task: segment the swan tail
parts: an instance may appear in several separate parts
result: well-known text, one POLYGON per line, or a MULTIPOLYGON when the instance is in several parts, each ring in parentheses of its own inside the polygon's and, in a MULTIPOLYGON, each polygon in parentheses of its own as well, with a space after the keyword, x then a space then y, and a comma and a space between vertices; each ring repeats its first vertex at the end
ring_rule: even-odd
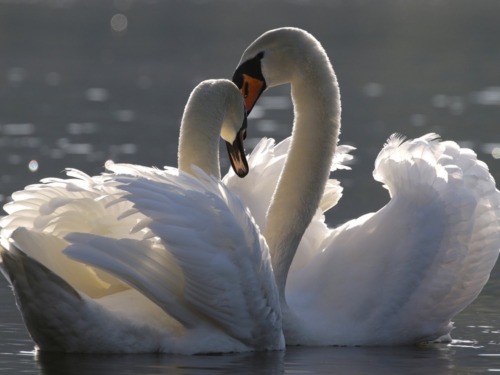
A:
MULTIPOLYGON (((163 347, 174 347, 170 337, 176 338, 174 332, 168 332, 168 336, 161 335, 159 328, 153 321, 131 320, 119 311, 111 310, 97 299, 92 299, 78 291, 61 277, 27 254, 11 242, 7 248, 0 246, 0 253, 4 267, 15 295, 17 305, 22 314, 27 329, 39 349, 46 351, 77 353, 148 353, 161 351, 163 347)), ((154 316, 149 313, 148 318, 153 320, 154 316)), ((129 310, 134 307, 123 306, 129 310)))
POLYGON ((76 311, 82 308, 83 304, 82 298, 77 291, 61 278, 37 261, 24 253, 11 243, 7 250, 2 246, 0 250, 4 267, 14 291, 18 307, 23 314, 24 321, 34 341, 40 348, 50 351, 63 351, 67 350, 65 339, 66 333, 61 325, 67 315, 73 315, 70 311, 76 311))
POLYGON ((254 348, 276 349, 283 346, 278 298, 266 245, 241 202, 216 180, 195 169, 198 179, 188 175, 170 176, 166 175, 157 181, 123 177, 117 178, 125 195, 144 218, 144 226, 156 236, 146 241, 114 240, 82 234, 72 234, 66 238, 74 244, 66 251, 71 257, 107 270, 142 292, 175 318, 191 326, 213 322, 231 336, 254 348), (171 308, 184 305, 184 311, 173 312, 171 308), (192 317, 186 322, 186 316, 192 317), (89 251, 89 244, 94 248, 89 251))

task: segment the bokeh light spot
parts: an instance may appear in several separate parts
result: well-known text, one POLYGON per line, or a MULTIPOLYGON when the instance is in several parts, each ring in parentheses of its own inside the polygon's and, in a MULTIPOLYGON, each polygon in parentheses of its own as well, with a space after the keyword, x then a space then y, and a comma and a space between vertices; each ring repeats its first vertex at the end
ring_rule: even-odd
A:
POLYGON ((112 30, 119 33, 124 32, 127 28, 128 24, 128 20, 126 16, 123 14, 119 13, 114 15, 113 16, 110 22, 112 30))
POLYGON ((31 160, 28 165, 29 170, 32 172, 36 172, 38 170, 39 166, 38 162, 35 160, 31 160))

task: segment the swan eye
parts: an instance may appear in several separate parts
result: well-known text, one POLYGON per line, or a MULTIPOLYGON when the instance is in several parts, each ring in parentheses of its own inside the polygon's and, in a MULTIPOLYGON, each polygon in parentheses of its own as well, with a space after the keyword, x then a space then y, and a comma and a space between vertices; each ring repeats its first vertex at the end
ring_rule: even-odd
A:
POLYGON ((247 81, 245 81, 244 84, 243 90, 243 94, 244 98, 247 98, 249 93, 249 85, 247 81))

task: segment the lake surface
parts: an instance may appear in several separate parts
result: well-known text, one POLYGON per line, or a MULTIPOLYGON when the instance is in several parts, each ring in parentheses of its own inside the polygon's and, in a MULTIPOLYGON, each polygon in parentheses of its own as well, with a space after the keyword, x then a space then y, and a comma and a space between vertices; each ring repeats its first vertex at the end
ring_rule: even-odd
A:
MULTIPOLYGON (((178 128, 183 108, 191 89, 203 79, 230 77, 244 48, 265 30, 282 26, 299 26, 313 33, 323 44, 333 62, 341 86, 343 105, 343 127, 340 141, 357 147, 352 170, 337 174, 346 190, 340 203, 328 215, 330 226, 380 208, 388 199, 386 191, 371 178, 374 159, 387 138, 395 131, 412 138, 432 131, 474 149, 489 166, 494 178, 500 180, 500 43, 499 1, 489 0, 477 1, 451 0, 409 2, 393 0, 371 1, 166 1, 0 0, 0 203, 8 201, 11 193, 44 177, 59 176, 65 167, 74 167, 93 175, 101 172, 105 160, 160 166, 176 164, 178 128)), ((109 356, 43 355, 35 352, 6 281, 0 279, 0 373, 75 374, 139 374, 310 373, 371 374, 408 373, 462 374, 500 371, 500 269, 498 264, 481 296, 455 319, 454 343, 420 348, 289 348, 286 352, 192 357, 163 355, 109 356)), ((249 146, 264 135, 282 139, 290 134, 292 114, 288 87, 268 91, 249 120, 249 146)))

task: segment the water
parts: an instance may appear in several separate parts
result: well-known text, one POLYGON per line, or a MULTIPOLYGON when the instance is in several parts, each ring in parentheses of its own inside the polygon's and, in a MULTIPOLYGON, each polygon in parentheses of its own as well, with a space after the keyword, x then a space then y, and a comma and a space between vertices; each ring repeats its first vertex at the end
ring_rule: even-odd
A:
POLYGON ((498 273, 477 301, 457 317, 453 344, 422 347, 383 348, 288 348, 286 352, 256 353, 225 355, 208 355, 191 356, 169 355, 68 355, 37 353, 33 352, 33 346, 14 306, 10 292, 2 279, 0 287, 0 297, 3 302, 0 319, 0 329, 2 333, 0 344, 0 373, 55 374, 89 375, 98 373, 115 374, 158 374, 173 373, 186 375, 193 374, 257 374, 317 374, 326 373, 347 374, 388 374, 392 373, 419 374, 427 373, 442 374, 482 373, 488 371, 500 371, 500 322, 498 318, 500 303, 496 297, 500 288, 498 273))
MULTIPOLYGON (((394 0, 370 1, 187 1, 123 0, 92 2, 80 0, 0 0, 0 201, 6 202, 12 192, 48 176, 60 176, 66 166, 76 167, 90 174, 99 174, 106 159, 156 166, 175 165, 179 121, 189 92, 202 79, 230 76, 245 46, 264 30, 285 25, 304 27, 319 38, 330 55, 341 84, 343 104, 343 126, 341 142, 356 146, 354 169, 337 174, 346 188, 343 199, 327 218, 332 226, 378 208, 387 201, 387 192, 371 179, 374 158, 388 136, 396 131, 412 138, 431 131, 473 148, 489 166, 493 175, 500 180, 500 142, 497 129, 500 125, 500 50, 498 46, 500 2, 492 0, 481 1, 453 0, 407 2, 394 0)), ((6 282, 0 280, 0 373, 79 374, 96 373, 143 374, 300 373, 380 374, 395 373, 475 373, 500 371, 500 269, 498 265, 481 296, 455 319, 454 343, 420 348, 290 348, 284 353, 184 357, 165 355, 111 356, 42 355, 35 352, 6 282)), ((265 94, 250 121, 249 138, 271 136, 281 139, 289 134, 292 115, 288 88, 282 87, 265 94)))

